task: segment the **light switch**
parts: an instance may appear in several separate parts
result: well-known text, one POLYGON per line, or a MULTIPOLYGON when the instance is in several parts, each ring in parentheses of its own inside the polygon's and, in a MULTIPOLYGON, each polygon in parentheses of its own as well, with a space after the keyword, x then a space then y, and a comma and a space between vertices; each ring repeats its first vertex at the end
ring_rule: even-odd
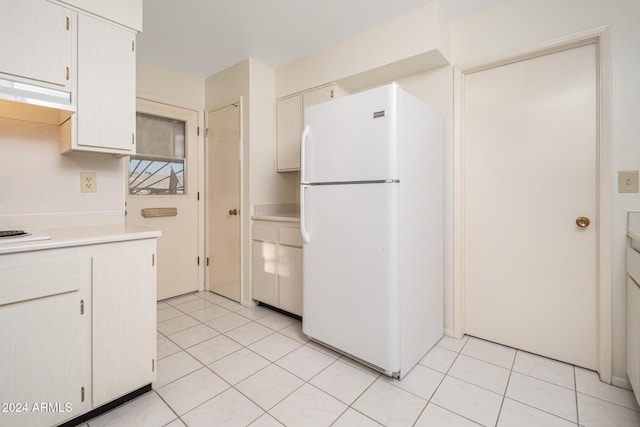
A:
POLYGON ((97 188, 96 177, 96 173, 80 173, 81 188, 81 192, 85 193, 86 192, 96 192, 97 188))
POLYGON ((635 170, 636 171, 618 171, 618 193, 639 193, 639 171, 635 170))

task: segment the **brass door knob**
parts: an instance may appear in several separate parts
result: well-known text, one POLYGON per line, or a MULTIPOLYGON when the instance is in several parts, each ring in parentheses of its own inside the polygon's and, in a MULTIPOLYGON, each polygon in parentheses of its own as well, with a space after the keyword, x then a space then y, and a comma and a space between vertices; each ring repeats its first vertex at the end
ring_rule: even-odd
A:
POLYGON ((578 217, 576 220, 576 222, 577 226, 581 228, 585 228, 589 226, 590 225, 590 221, 589 218, 585 217, 578 217))
POLYGON ((236 209, 231 209, 233 210, 229 210, 229 215, 238 215, 238 210, 236 209))

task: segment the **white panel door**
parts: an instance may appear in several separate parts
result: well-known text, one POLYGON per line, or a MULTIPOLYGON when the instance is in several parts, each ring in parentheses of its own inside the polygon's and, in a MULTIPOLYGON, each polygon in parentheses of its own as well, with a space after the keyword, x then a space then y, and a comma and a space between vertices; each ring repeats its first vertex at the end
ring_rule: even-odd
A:
POLYGON ((240 207, 240 145, 241 139, 240 104, 233 104, 224 108, 208 113, 207 120, 208 133, 207 142, 207 255, 208 259, 207 286, 209 290, 239 302, 241 297, 240 254, 240 225, 242 214, 240 207))
POLYGON ((396 210, 398 184, 353 184, 347 185, 324 185, 303 187, 302 199, 304 218, 304 234, 309 235, 303 246, 303 330, 305 334, 384 369, 399 371, 399 296, 397 247, 396 210))
POLYGON ((466 75, 464 81, 464 248, 465 332, 472 335, 591 369, 596 367, 597 296, 596 281, 596 234, 599 220, 596 216, 597 146, 596 47, 591 44, 509 64, 466 75), (590 218, 590 226, 582 228, 575 223, 578 217, 590 218))
POLYGON ((157 294, 159 300, 199 290, 198 275, 199 267, 198 228, 199 224, 198 201, 198 125, 197 112, 150 101, 139 99, 137 105, 138 114, 160 119, 154 126, 155 121, 141 121, 141 124, 148 123, 149 128, 142 136, 142 129, 138 129, 139 152, 148 147, 150 152, 163 154, 139 154, 130 158, 127 170, 129 188, 127 192, 127 224, 162 230, 162 235, 158 241, 157 294), (143 217, 141 213, 142 209, 165 208, 176 208, 177 215, 161 217, 143 217), (170 132, 166 129, 168 122, 179 123, 184 131, 174 138, 165 137, 170 132), (169 147, 184 141, 184 148, 169 147), (177 179, 170 174, 171 169, 178 175, 177 179), (161 128, 157 132, 152 129, 157 127, 161 128), (166 155, 171 152, 173 156, 166 155))

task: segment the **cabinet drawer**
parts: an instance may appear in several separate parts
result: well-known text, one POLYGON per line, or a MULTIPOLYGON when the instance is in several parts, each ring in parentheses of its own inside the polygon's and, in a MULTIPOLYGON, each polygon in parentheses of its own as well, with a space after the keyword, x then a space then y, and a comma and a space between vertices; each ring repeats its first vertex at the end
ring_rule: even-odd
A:
POLYGON ((302 247, 303 242, 302 241, 301 233, 299 228, 287 227, 279 227, 279 243, 292 246, 302 247))
POLYGON ((255 240, 274 242, 277 242, 277 227, 260 224, 255 224, 254 222, 252 232, 252 239, 255 240))
POLYGON ((76 257, 49 261, 38 259, 43 257, 28 256, 20 254, 3 256, 2 261, 8 264, 0 268, 2 287, 0 294, 0 305, 8 304, 26 300, 45 297, 79 290, 89 277, 91 261, 89 257, 84 258, 76 257))

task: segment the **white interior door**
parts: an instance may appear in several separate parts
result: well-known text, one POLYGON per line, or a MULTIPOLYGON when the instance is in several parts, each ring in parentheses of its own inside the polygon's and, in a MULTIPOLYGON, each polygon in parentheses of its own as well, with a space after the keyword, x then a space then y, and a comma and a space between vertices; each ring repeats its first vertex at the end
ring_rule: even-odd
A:
POLYGON ((197 112, 154 102, 138 99, 137 104, 137 155, 129 158, 126 224, 162 230, 162 235, 158 240, 157 297, 160 300, 198 290, 198 159, 197 112), (175 208, 175 216, 169 210, 169 216, 142 217, 142 209, 175 208))
POLYGON ((241 130, 240 123, 241 104, 237 103, 208 113, 207 122, 208 129, 207 140, 207 238, 208 258, 207 285, 209 290, 239 302, 241 293, 240 270, 240 220, 242 213, 240 209, 240 152, 241 130))
POLYGON ((589 44, 469 74, 464 77, 464 319, 465 333, 592 369, 596 369, 597 305, 597 216, 597 103, 596 44, 589 44), (580 227, 576 221, 580 217, 590 218, 590 226, 580 227))

